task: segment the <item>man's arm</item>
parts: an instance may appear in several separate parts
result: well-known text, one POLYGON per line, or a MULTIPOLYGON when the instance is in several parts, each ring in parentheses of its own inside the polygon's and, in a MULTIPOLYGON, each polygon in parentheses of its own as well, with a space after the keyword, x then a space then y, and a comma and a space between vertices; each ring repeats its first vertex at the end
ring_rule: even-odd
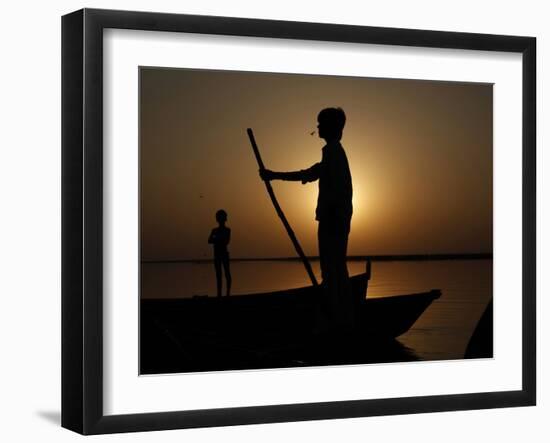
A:
POLYGON ((261 178, 265 181, 273 180, 296 181, 301 181, 303 184, 317 180, 319 178, 320 170, 320 163, 316 163, 308 169, 296 171, 288 172, 277 172, 266 169, 260 170, 260 174, 261 178))

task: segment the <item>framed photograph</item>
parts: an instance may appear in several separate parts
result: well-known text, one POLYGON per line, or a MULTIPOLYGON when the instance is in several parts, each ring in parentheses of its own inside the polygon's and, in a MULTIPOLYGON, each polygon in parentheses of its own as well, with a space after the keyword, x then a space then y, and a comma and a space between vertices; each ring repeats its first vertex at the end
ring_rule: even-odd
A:
POLYGON ((536 405, 536 275, 535 38, 236 18, 84 9, 62 17, 62 426, 83 434, 93 434, 536 405))

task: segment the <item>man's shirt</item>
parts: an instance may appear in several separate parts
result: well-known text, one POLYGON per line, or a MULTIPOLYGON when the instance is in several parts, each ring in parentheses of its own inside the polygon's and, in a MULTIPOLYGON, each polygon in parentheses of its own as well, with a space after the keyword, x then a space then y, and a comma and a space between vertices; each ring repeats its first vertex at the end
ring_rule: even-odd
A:
POLYGON ((339 142, 334 142, 326 144, 322 149, 322 160, 309 168, 302 171, 302 183, 312 182, 319 179, 319 191, 316 212, 316 220, 320 221, 333 220, 350 220, 353 212, 352 203, 352 180, 347 157, 343 148, 339 142))

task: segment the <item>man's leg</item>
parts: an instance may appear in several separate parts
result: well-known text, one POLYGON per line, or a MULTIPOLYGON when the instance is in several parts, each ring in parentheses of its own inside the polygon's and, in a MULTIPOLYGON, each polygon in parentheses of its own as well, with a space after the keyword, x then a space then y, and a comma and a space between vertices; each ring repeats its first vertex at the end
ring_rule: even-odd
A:
POLYGON ((327 279, 329 271, 329 266, 328 259, 330 256, 329 249, 330 251, 329 244, 328 231, 324 222, 319 222, 318 227, 318 246, 319 254, 320 266, 322 281, 323 282, 327 279))
POLYGON ((349 221, 332 220, 327 222, 319 222, 319 250, 323 283, 323 295, 330 323, 334 327, 341 329, 347 329, 354 326, 354 314, 351 285, 347 268, 347 246, 349 231, 349 221))
POLYGON ((219 257, 215 257, 214 262, 216 275, 217 291, 217 296, 221 298, 222 292, 222 276, 221 271, 222 273, 221 266, 221 261, 219 257))
POLYGON ((318 233, 319 249, 320 262, 322 277, 322 285, 323 303, 327 318, 330 327, 335 328, 339 327, 340 309, 338 283, 337 277, 338 273, 337 269, 338 261, 336 260, 337 250, 335 240, 335 227, 333 221, 320 221, 318 233))
POLYGON ((335 249, 335 274, 339 296, 340 314, 342 323, 347 330, 356 326, 356 319, 355 304, 351 284, 347 267, 347 248, 350 226, 349 221, 344 220, 338 224, 337 230, 335 232, 335 237, 334 241, 335 249))
POLYGON ((226 280, 226 295, 230 297, 231 286, 232 280, 230 270, 229 255, 225 256, 223 260, 223 264, 224 272, 226 280))
POLYGON ((320 298, 316 313, 317 327, 320 331, 325 331, 333 326, 333 315, 334 307, 332 306, 329 287, 330 277, 330 265, 329 261, 330 255, 329 239, 327 234, 328 232, 325 224, 320 221, 318 225, 318 246, 320 266, 322 280, 321 285, 320 298))

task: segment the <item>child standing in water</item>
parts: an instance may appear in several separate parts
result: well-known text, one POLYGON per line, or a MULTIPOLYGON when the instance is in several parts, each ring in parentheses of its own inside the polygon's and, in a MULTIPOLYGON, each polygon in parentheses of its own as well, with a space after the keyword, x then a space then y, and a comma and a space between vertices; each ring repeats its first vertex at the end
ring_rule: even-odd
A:
POLYGON ((225 210, 221 209, 216 212, 216 221, 218 222, 218 226, 212 230, 208 240, 208 244, 213 244, 214 254, 214 262, 216 274, 217 288, 217 296, 221 298, 222 292, 222 266, 225 274, 226 282, 226 295, 229 296, 231 287, 231 277, 229 263, 229 254, 227 246, 229 244, 231 231, 225 224, 227 220, 227 214, 225 210))

